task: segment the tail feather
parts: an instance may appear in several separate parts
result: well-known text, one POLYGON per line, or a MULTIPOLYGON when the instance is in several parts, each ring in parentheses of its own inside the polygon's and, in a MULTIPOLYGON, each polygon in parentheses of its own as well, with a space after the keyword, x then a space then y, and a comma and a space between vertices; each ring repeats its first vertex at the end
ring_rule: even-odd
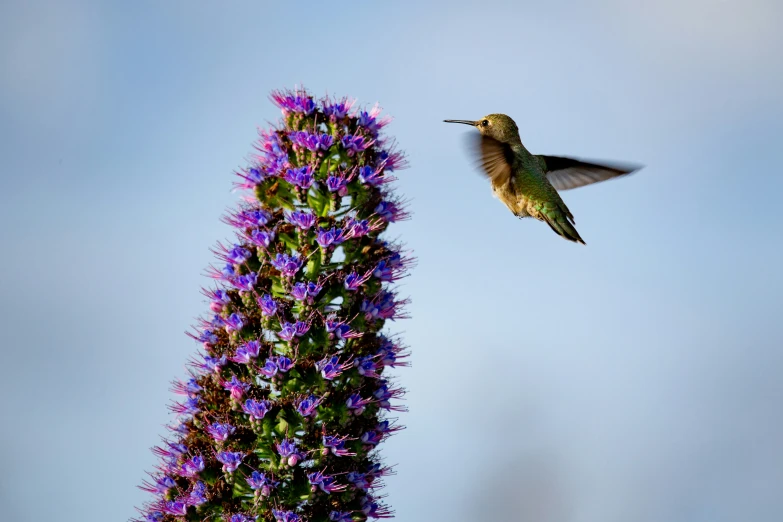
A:
POLYGON ((546 222, 554 232, 567 240, 582 244, 586 244, 574 226, 574 220, 570 212, 566 207, 565 212, 561 209, 548 209, 541 213, 542 220, 546 222))

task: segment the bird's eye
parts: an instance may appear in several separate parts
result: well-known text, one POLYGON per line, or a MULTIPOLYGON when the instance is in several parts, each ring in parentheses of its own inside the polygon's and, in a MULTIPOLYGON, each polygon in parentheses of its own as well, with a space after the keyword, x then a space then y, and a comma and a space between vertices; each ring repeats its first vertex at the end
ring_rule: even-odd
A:
POLYGON ((483 119, 481 123, 482 126, 487 127, 489 125, 489 121, 487 119, 483 119))

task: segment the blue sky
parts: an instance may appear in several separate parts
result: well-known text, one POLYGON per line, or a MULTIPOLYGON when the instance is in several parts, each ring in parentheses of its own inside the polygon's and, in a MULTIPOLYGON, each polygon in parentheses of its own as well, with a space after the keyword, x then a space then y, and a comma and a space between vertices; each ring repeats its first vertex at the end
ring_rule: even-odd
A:
POLYGON ((126 520, 147 496, 135 488, 155 460, 147 448, 156 444, 168 417, 169 387, 197 346, 181 333, 207 308, 199 291, 213 244, 230 233, 218 218, 233 201, 231 171, 244 163, 257 127, 279 116, 267 98, 269 90, 303 84, 316 94, 332 93, 382 105, 395 119, 388 129, 408 155, 412 168, 399 173, 398 191, 410 199, 414 218, 393 228, 420 260, 401 290, 412 298, 411 319, 395 325, 412 348, 413 367, 399 372, 410 411, 401 418, 408 428, 384 445, 388 462, 398 466, 386 490, 400 520, 610 522, 779 520, 783 476, 783 330, 780 326, 783 254, 779 153, 783 130, 783 36, 778 27, 783 5, 773 0, 621 2, 349 2, 319 5, 254 2, 96 2, 74 1, 3 2, 0 12, 0 234, 0 319, 4 376, 0 383, 0 517, 4 520, 126 520), (563 193, 588 246, 569 244, 535 221, 518 221, 494 198, 462 149, 464 129, 441 123, 444 118, 477 118, 495 111, 515 117, 526 145, 534 152, 643 163, 647 168, 629 178, 563 193))

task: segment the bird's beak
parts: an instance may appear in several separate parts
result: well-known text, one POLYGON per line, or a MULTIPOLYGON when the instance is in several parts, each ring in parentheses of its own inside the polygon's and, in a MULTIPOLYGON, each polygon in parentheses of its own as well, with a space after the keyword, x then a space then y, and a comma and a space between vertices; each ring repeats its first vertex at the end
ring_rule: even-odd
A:
POLYGON ((444 120, 444 122, 453 123, 457 123, 469 125, 473 126, 477 126, 477 122, 476 121, 464 120, 444 120))

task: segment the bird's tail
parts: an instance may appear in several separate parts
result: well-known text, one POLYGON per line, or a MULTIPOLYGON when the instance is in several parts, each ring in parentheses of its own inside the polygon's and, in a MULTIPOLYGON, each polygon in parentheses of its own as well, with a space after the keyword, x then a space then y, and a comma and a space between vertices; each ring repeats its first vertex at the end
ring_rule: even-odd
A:
POLYGON ((564 204, 554 208, 545 208, 541 213, 543 219, 552 229, 556 233, 567 240, 582 244, 586 244, 577 231, 574 226, 574 221, 573 216, 564 204))

